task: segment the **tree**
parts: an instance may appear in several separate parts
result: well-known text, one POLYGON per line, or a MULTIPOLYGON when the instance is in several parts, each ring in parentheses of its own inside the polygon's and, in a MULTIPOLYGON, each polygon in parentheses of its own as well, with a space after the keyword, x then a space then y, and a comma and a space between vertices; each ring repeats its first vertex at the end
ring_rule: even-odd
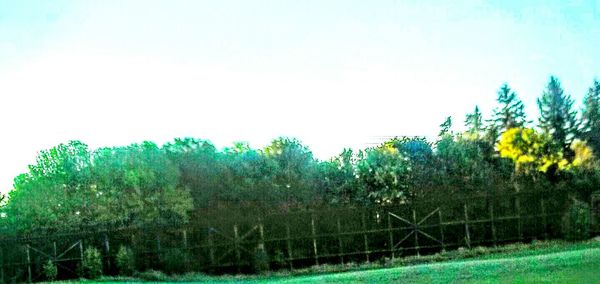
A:
POLYGON ((477 140, 465 139, 461 137, 446 137, 439 141, 435 150, 435 154, 436 162, 430 170, 439 185, 437 187, 443 190, 446 194, 457 193, 469 194, 482 189, 489 190, 493 187, 498 185, 497 179, 493 176, 496 172, 494 166, 489 160, 488 150, 477 140))
POLYGON ((377 204, 389 205, 395 203, 402 203, 407 202, 411 195, 408 182, 410 170, 410 166, 408 162, 408 157, 406 157, 392 145, 384 143, 383 145, 376 147, 367 149, 359 155, 360 159, 357 165, 357 172, 359 179, 360 185, 367 199, 377 204))
POLYGON ((245 204, 274 206, 283 200, 285 193, 274 186, 273 182, 276 174, 277 166, 275 162, 264 155, 259 151, 251 148, 248 144, 242 143, 236 143, 233 147, 225 149, 225 151, 222 155, 222 162, 225 170, 220 174, 219 181, 223 184, 221 191, 212 196, 211 201, 224 202, 233 202, 245 204))
POLYGON ((262 150, 261 155, 266 158, 273 168, 273 174, 272 185, 278 194, 284 194, 287 200, 286 206, 297 204, 309 204, 313 202, 317 202, 321 197, 316 186, 317 163, 309 149, 296 139, 285 138, 283 137, 274 140, 266 147, 262 150))
POLYGON ((524 106, 521 100, 518 98, 516 93, 505 83, 500 88, 497 92, 497 101, 499 106, 494 109, 492 118, 488 121, 490 124, 488 128, 488 139, 493 140, 494 145, 500 134, 511 128, 522 127, 528 123, 524 110, 524 106))
POLYGON ((167 143, 162 147, 166 153, 169 160, 178 167, 179 173, 178 186, 189 190, 194 202, 195 207, 199 208, 209 206, 209 202, 214 200, 216 195, 224 192, 224 182, 222 178, 225 171, 224 159, 222 154, 217 152, 217 148, 209 142, 204 140, 191 138, 178 138, 171 142, 167 143))
POLYGON ((357 160, 356 156, 351 149, 344 149, 342 153, 328 161, 326 161, 319 163, 319 173, 320 185, 325 191, 326 199, 331 203, 337 204, 340 203, 348 203, 365 200, 358 200, 358 185, 355 171, 357 160))
POLYGON ((35 228, 40 229, 50 228, 55 229, 62 229, 80 225, 93 223, 97 208, 95 200, 95 190, 91 173, 91 160, 87 145, 79 141, 70 141, 47 150, 41 151, 36 159, 36 164, 29 166, 29 172, 20 175, 14 179, 14 189, 9 192, 9 200, 4 209, 9 223, 13 224, 17 230, 28 231, 35 228))
POLYGON ((94 152, 94 173, 96 177, 96 192, 99 207, 97 221, 113 223, 123 225, 170 224, 188 222, 188 211, 193 208, 192 199, 188 190, 179 186, 179 170, 167 157, 166 152, 150 141, 141 144, 134 144, 124 147, 102 148, 94 152))
POLYGON ((582 113, 582 138, 587 141, 594 151, 597 156, 600 155, 600 81, 594 80, 593 86, 589 90, 587 94, 584 99, 584 107, 582 113))
POLYGON ((531 170, 536 170, 546 172, 551 166, 556 165, 560 169, 565 169, 569 164, 567 160, 563 158, 563 153, 559 151, 554 152, 547 149, 552 141, 548 133, 539 133, 530 128, 511 128, 503 133, 497 147, 501 157, 511 159, 515 164, 515 172, 527 172, 531 170))
POLYGON ((442 137, 449 134, 450 136, 451 134, 452 120, 450 116, 448 116, 445 120, 440 126, 440 131, 438 135, 440 137, 442 137))
POLYGON ((405 157, 409 169, 406 182, 407 188, 407 196, 412 199, 417 198, 424 197, 428 190, 434 189, 435 181, 432 177, 434 173, 433 170, 435 167, 435 161, 432 148, 432 144, 427 141, 424 137, 402 137, 398 138, 394 138, 384 144, 390 145, 397 149, 401 156, 405 157))
POLYGON ((539 123, 539 127, 545 132, 550 134, 552 138, 551 148, 555 151, 562 151, 568 160, 573 159, 573 154, 569 146, 578 133, 578 129, 577 112, 572 108, 573 102, 570 96, 565 94, 558 79, 552 75, 548 84, 541 98, 537 100, 538 107, 540 112, 539 123))
POLYGON ((483 128, 482 119, 482 115, 478 107, 479 106, 475 106, 474 112, 466 115, 465 124, 467 128, 467 133, 466 131, 467 136, 471 139, 476 139, 480 138, 480 133, 482 132, 483 128))
POLYGON ((505 82, 497 92, 497 101, 500 105, 495 109, 491 122, 499 127, 502 132, 507 129, 517 127, 522 127, 527 123, 526 116, 524 112, 524 106, 521 100, 518 98, 516 94, 505 82))

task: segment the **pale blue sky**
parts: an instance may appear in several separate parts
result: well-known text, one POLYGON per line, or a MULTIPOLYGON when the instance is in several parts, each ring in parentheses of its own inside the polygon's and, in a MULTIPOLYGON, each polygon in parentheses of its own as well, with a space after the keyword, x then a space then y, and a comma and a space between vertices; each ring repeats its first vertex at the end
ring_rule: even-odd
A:
POLYGON ((93 148, 151 140, 162 143, 175 137, 190 136, 211 139, 219 148, 243 139, 260 148, 277 136, 297 137, 311 148, 317 157, 324 159, 336 154, 345 147, 362 148, 379 136, 408 135, 436 136, 441 121, 450 114, 460 126, 465 114, 479 104, 487 118, 495 104, 496 91, 503 82, 508 82, 525 102, 530 119, 537 117, 536 101, 551 74, 557 75, 578 105, 594 78, 600 76, 600 1, 427 1, 335 1, 0 1, 0 190, 5 191, 11 186, 12 178, 33 162, 38 151, 72 139, 82 140, 93 148))

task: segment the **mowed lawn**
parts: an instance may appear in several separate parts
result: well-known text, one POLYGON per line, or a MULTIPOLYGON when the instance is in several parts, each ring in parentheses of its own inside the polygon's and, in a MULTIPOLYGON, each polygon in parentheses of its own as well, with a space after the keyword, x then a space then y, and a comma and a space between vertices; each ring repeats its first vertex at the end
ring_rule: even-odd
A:
POLYGON ((600 248, 562 252, 536 256, 485 260, 473 260, 446 262, 413 266, 361 271, 311 276, 303 276, 288 278, 258 280, 255 282, 266 283, 382 283, 388 282, 407 283, 600 283, 600 248))
POLYGON ((496 259, 468 260, 444 262, 411 266, 317 275, 297 276, 254 279, 237 279, 217 280, 203 279, 202 282, 221 283, 243 282, 248 283, 600 283, 600 248, 590 248, 577 250, 552 253, 543 255, 496 259))

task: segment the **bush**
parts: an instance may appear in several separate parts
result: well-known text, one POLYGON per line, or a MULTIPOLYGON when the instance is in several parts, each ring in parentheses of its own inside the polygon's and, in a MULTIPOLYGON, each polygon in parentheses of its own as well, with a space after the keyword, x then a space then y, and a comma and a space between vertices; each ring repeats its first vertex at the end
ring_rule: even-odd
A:
POLYGON ((579 240, 583 240, 589 238, 590 234, 590 224, 591 220, 590 211, 590 207, 587 203, 577 200, 573 200, 573 203, 566 212, 562 219, 562 231, 565 239, 572 241, 579 240))
POLYGON ((43 265, 43 268, 44 274, 48 280, 52 281, 55 280, 58 274, 57 266, 56 265, 53 261, 49 259, 46 264, 43 265))
POLYGON ((165 272, 171 274, 178 273, 182 273, 186 271, 187 267, 186 261, 188 258, 188 254, 180 249, 171 249, 167 251, 164 255, 164 262, 165 272))
POLYGON ((284 254, 280 249, 277 249, 274 254, 273 257, 273 261, 275 265, 279 268, 283 268, 287 266, 288 263, 284 254))
POLYGON ((116 265, 119 271, 119 274, 128 276, 132 275, 135 270, 135 260, 133 252, 130 248, 121 245, 117 253, 116 258, 116 265))
POLYGON ((254 271, 257 273, 261 273, 265 272, 269 270, 269 261, 268 256, 264 248, 257 248, 254 255, 253 263, 254 271))
POLYGON ((95 279, 102 275, 103 267, 101 254, 100 254, 99 250, 93 247, 88 247, 84 252, 84 257, 82 261, 82 265, 80 268, 81 277, 82 276, 89 279, 95 279))

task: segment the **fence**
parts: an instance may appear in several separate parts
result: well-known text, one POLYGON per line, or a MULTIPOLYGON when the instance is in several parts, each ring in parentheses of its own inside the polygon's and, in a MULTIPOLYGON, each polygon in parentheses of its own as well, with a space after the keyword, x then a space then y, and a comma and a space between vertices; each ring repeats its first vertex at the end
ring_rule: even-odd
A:
POLYGON ((385 257, 394 258, 409 255, 430 254, 441 250, 482 245, 495 245, 508 242, 555 238, 560 234, 560 219, 567 204, 565 196, 554 194, 516 194, 500 196, 478 196, 440 201, 425 201, 393 206, 324 208, 272 214, 238 210, 203 210, 194 212, 192 220, 184 226, 109 229, 71 234, 32 236, 2 240, 0 247, 0 282, 29 282, 44 279, 41 266, 50 259, 58 263, 59 277, 64 278, 76 277, 77 266, 82 260, 85 247, 92 246, 102 251, 105 274, 116 274, 114 262, 117 248, 122 245, 132 248, 135 253, 139 270, 151 269, 168 270, 168 262, 174 258, 183 261, 181 271, 202 271, 214 273, 252 273, 260 260, 266 262, 271 269, 296 268, 327 263, 369 262, 385 257), (257 256, 267 256, 266 260, 257 259, 257 256))

